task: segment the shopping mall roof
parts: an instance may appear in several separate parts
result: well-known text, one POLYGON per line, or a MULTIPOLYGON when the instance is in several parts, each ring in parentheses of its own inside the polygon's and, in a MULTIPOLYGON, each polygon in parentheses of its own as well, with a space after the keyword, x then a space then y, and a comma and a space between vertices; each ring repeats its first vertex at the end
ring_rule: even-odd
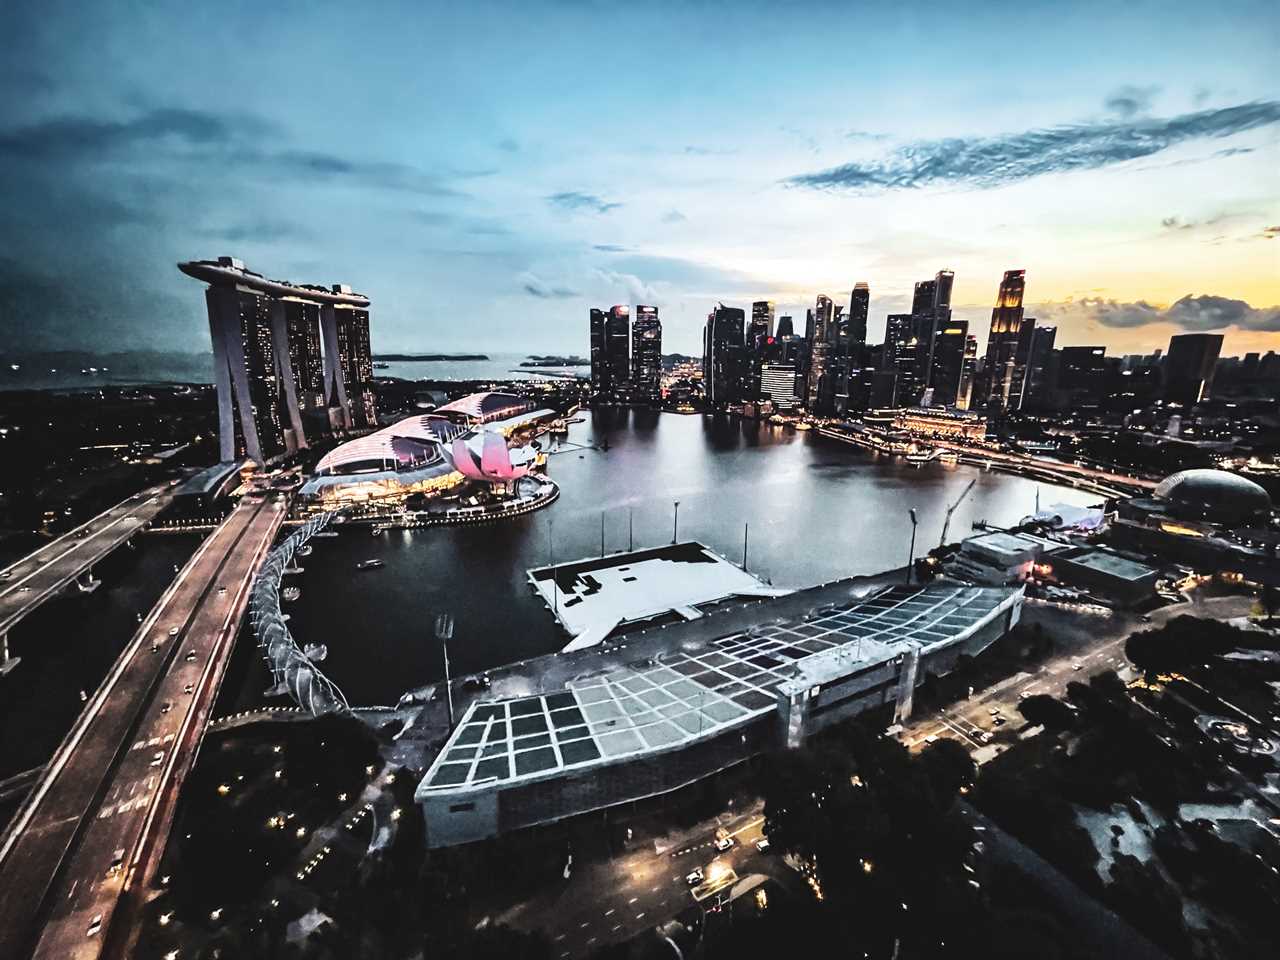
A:
POLYGON ((314 473, 318 475, 337 474, 366 469, 371 472, 375 470, 393 470, 416 465, 435 459, 434 451, 422 449, 446 443, 463 432, 464 428, 432 413, 411 416, 366 435, 344 443, 325 454, 317 463, 314 473))
POLYGON ((1018 590, 935 584, 895 587, 807 619, 764 626, 752 632, 715 639, 703 647, 673 651, 642 665, 630 665, 569 683, 565 691, 472 704, 418 787, 419 796, 514 785, 684 746, 754 720, 774 710, 780 688, 795 682, 807 684, 853 673, 914 646, 924 651, 968 636, 1016 601, 1018 590))
POLYGON ((528 411, 532 408, 533 404, 521 397, 513 394, 497 392, 480 392, 468 395, 438 408, 435 412, 442 415, 461 414, 470 420, 482 422, 487 422, 509 418, 528 411))

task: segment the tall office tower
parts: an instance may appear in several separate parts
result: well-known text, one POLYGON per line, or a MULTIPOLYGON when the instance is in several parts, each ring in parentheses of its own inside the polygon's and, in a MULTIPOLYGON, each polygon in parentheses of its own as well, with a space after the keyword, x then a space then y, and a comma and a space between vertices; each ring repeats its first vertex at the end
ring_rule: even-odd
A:
POLYGON ((774 301, 758 301, 753 303, 751 320, 748 332, 747 342, 754 346, 758 338, 768 338, 774 336, 774 327, 775 305, 774 301))
POLYGON ((610 399, 628 399, 630 394, 630 376, 631 372, 630 351, 630 308, 626 305, 615 305, 608 312, 605 324, 606 346, 606 363, 609 369, 610 389, 610 399))
POLYGON ((778 319, 776 334, 776 338, 779 339, 786 337, 794 336, 793 322, 792 317, 788 315, 784 315, 778 319))
POLYGON ((657 307, 640 305, 636 309, 636 317, 632 327, 632 366, 631 379, 634 399, 653 403, 659 401, 661 396, 662 352, 662 329, 657 307))
POLYGON ((1223 341, 1223 334, 1184 334, 1171 337, 1169 349, 1164 365, 1165 400, 1188 405, 1200 402, 1211 395, 1215 368, 1223 341))
POLYGON ((324 370, 321 343, 320 304, 293 297, 282 297, 273 303, 273 334, 283 334, 283 345, 294 374, 297 404, 304 413, 324 409, 324 370), (277 324, 274 314, 276 310, 283 312, 282 320, 277 324))
POLYGON ((1061 348, 1056 378, 1057 400, 1064 410, 1088 406, 1099 406, 1106 396, 1106 362, 1104 346, 1077 346, 1061 348))
MULTIPOLYGON (((329 400, 331 421, 334 426, 359 429, 376 426, 375 401, 372 380, 373 373, 368 311, 354 304, 340 302, 323 305, 321 309, 322 330, 325 348, 326 390, 329 400)), ((352 290, 344 285, 333 285, 332 294, 349 297, 352 290)))
POLYGON ((1044 410, 1049 403, 1050 379, 1051 365, 1056 338, 1056 326, 1036 326, 1032 320, 1032 324, 1023 380, 1021 409, 1044 410))
POLYGON ((828 337, 829 346, 826 385, 819 398, 819 405, 824 412, 845 415, 857 403, 851 404, 851 377, 865 365, 865 347, 867 315, 869 308, 869 286, 865 283, 858 283, 851 294, 850 307, 847 313, 842 305, 835 307, 834 334, 828 337))
POLYGON ((966 346, 968 339, 968 322, 952 320, 936 332, 932 368, 932 393, 931 404, 935 406, 957 406, 964 372, 966 346))
POLYGON ((609 369, 606 361, 607 351, 605 328, 606 322, 606 313, 598 308, 590 308, 590 353, 591 375, 591 393, 593 398, 600 397, 609 391, 609 369))
POLYGON ((894 384, 894 402, 901 406, 914 406, 918 401, 916 372, 917 366, 917 343, 915 333, 915 317, 910 314, 887 315, 882 361, 883 369, 896 373, 894 384))
POLYGON ((786 411, 795 409, 800 404, 800 398, 796 392, 797 370, 794 363, 765 362, 761 367, 760 388, 759 395, 760 399, 771 399, 776 409, 786 411))
POLYGON ((857 282, 852 290, 848 315, 848 337, 851 345, 865 346, 866 342, 867 324, 869 313, 869 285, 865 282, 857 282))
POLYGON ((813 334, 810 340, 810 356, 805 401, 806 408, 812 413, 826 415, 830 413, 829 398, 834 394, 829 380, 828 359, 832 350, 835 333, 834 305, 828 296, 818 295, 813 315, 813 334))
POLYGON ((748 374, 744 341, 745 315, 743 309, 729 308, 720 303, 708 316, 704 330, 703 379, 707 407, 714 409, 723 409, 729 405, 741 402, 745 397, 745 384, 748 374))
POLYGON ((970 409, 972 401, 972 393, 975 382, 975 371, 977 359, 977 338, 971 334, 966 336, 960 377, 955 404, 957 409, 966 411, 970 409))
POLYGON ((950 301, 954 278, 953 271, 941 270, 930 280, 917 282, 914 289, 912 311, 917 358, 915 376, 915 385, 921 396, 916 402, 924 398, 926 391, 933 386, 933 366, 935 342, 939 331, 949 323, 951 318, 950 301))
POLYGON ((1022 385, 1014 381, 1023 324, 1023 299, 1025 288, 1025 270, 1011 270, 1004 273, 992 314, 984 365, 986 384, 985 396, 981 398, 981 406, 994 411, 1002 411, 1010 408, 1012 399, 1014 407, 1021 396, 1022 385))
MULTIPOLYGON (((316 392, 316 365, 319 360, 315 319, 337 306, 363 314, 363 348, 371 375, 371 359, 368 355, 368 298, 344 288, 330 289, 271 280, 249 270, 237 258, 223 257, 213 260, 178 263, 181 272, 207 283, 206 300, 214 359, 214 374, 218 401, 220 456, 225 462, 245 456, 264 463, 307 446, 301 411, 316 392)), ((320 394, 327 394, 323 371, 320 376, 320 394)))

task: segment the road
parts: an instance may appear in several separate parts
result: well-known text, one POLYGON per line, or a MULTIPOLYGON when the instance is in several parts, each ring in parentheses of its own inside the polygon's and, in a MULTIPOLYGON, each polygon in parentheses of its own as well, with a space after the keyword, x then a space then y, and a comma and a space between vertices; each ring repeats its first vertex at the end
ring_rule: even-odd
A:
POLYGON ((36 608, 69 585, 142 529, 172 502, 172 487, 167 483, 142 491, 47 544, 0 572, 0 637, 36 608))
POLYGON ((758 803, 745 811, 703 824, 671 842, 664 842, 605 861, 575 866, 568 881, 501 914, 494 919, 520 929, 544 931, 552 942, 552 956, 558 960, 582 957, 608 943, 625 941, 697 904, 685 877, 699 866, 711 877, 718 871, 733 869, 740 881, 756 873, 778 878, 786 869, 779 855, 757 852, 755 842, 762 838, 762 806, 758 803), (718 835, 733 836, 735 845, 721 854, 713 847, 718 835))
POLYGON ((1048 694, 1060 698, 1071 680, 1084 680, 1094 673, 1125 668, 1124 643, 1129 635, 1140 628, 1153 628, 1174 617, 1186 614, 1224 619, 1246 614, 1253 603, 1249 597, 1226 596, 1203 599, 1192 593, 1191 603, 1170 605, 1151 612, 1149 625, 1131 614, 1119 613, 1109 616, 1072 613, 1028 600, 1023 609, 1023 623, 1041 623, 1047 632, 1065 640, 1071 650, 1040 665, 1035 671, 1017 673, 955 704, 906 724, 899 738, 915 751, 922 748, 931 738, 952 737, 971 749, 977 762, 985 762, 1007 749, 1024 722, 1017 709, 1021 695, 1048 694), (997 723, 997 716, 1005 718, 1003 723, 997 723))
POLYGON ((112 916, 124 905, 126 912, 136 908, 167 833, 178 791, 193 761, 246 606, 251 577, 274 539, 284 513, 284 501, 245 499, 200 547, 150 613, 60 747, 0 844, 0 957, 93 958, 115 949, 110 935, 127 932, 127 922, 112 927, 112 916))

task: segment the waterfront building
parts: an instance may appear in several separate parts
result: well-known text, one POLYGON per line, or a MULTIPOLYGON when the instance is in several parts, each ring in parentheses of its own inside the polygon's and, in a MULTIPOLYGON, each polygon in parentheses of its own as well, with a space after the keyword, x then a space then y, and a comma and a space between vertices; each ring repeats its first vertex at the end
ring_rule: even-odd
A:
POLYGON ((630 357, 630 308, 626 305, 614 305, 609 311, 605 321, 606 344, 606 361, 609 368, 611 399, 629 399, 631 366, 630 357))
POLYGON ((987 419, 981 416, 937 408, 906 407, 893 411, 893 425, 895 429, 906 432, 914 437, 950 439, 962 441, 981 441, 985 439, 987 430, 987 419))
POLYGON ((895 404, 905 406, 918 402, 917 382, 917 342, 915 332, 916 327, 914 317, 910 314, 887 315, 882 361, 883 369, 895 372, 895 404))
POLYGON ((939 332, 951 323, 951 310, 950 301, 954 278, 953 271, 942 270, 931 280, 917 282, 913 292, 912 323, 916 354, 914 376, 914 388, 921 395, 910 402, 934 403, 928 399, 927 392, 934 387, 934 358, 939 332))
MULTIPOLYGON (((984 364, 985 389, 979 405, 989 410, 1000 411, 1017 408, 1021 398, 1022 388, 1018 362, 1019 346, 1023 343, 1025 270, 1010 270, 1005 272, 992 313, 984 364)), ((1030 349, 1028 343, 1024 349, 1024 372, 1026 351, 1030 349)))
POLYGON ((1164 363, 1165 397, 1167 401, 1188 405, 1196 404, 1209 397, 1212 390, 1215 369, 1223 341, 1223 334, 1190 333, 1173 336, 1164 363))
POLYGON ((628 664, 597 660, 594 652, 567 655, 583 657, 579 678, 522 696, 493 698, 470 705, 420 782, 414 796, 423 810, 427 846, 438 849, 674 791, 769 749, 801 746, 810 735, 869 710, 892 706, 898 720, 910 715, 915 688, 928 677, 947 674, 961 657, 979 654, 1019 622, 1022 591, 939 584, 895 587, 830 608, 801 621, 776 622, 763 615, 756 630, 708 640, 686 640, 670 648, 628 650, 628 664))
POLYGON ((605 329, 605 311, 591 307, 589 316, 590 332, 590 361, 591 393, 593 397, 599 397, 608 392, 609 378, 609 369, 606 362, 607 352, 605 329))
POLYGON ((325 404, 331 407, 329 422, 343 428, 351 425, 346 378, 340 375, 332 384, 329 370, 341 368, 341 348, 332 321, 335 310, 360 317, 347 326, 344 340, 354 393, 370 424, 373 418, 372 363, 368 327, 368 298, 342 285, 329 288, 271 280, 246 268, 243 262, 229 256, 177 264, 183 273, 207 283, 206 299, 214 361, 214 380, 218 401, 220 460, 231 461, 246 457, 263 464, 308 446, 302 412, 325 404))
POLYGON ((662 356, 662 327, 656 306, 639 305, 636 309, 636 316, 632 326, 632 370, 631 375, 632 399, 656 404, 661 398, 662 356))
POLYGON ((801 399, 796 390, 798 373, 795 363, 766 362, 761 366, 760 387, 759 395, 761 399, 770 398, 778 411, 792 411, 800 405, 801 399))
POLYGON ((805 406, 811 413, 825 415, 830 412, 828 399, 834 395, 829 378, 828 362, 831 354, 835 335, 835 316, 834 305, 830 298, 824 295, 818 295, 812 315, 812 334, 810 338, 810 353, 805 398, 805 406))
POLYGON ((703 337, 703 373, 704 395, 709 409, 724 409, 745 399, 749 382, 749 365, 744 340, 745 314, 741 308, 729 308, 720 303, 708 316, 703 337))
POLYGON ((972 406, 972 392, 976 381, 977 341, 974 335, 970 334, 966 336, 961 368, 961 372, 955 405, 957 410, 968 411, 972 406))
POLYGON ((1002 586, 1024 582, 1033 576, 1037 567, 1047 557, 1066 548, 1066 544, 1025 533, 996 531, 969 537, 961 542, 960 549, 947 562, 946 571, 949 576, 972 583, 996 586, 1002 586))

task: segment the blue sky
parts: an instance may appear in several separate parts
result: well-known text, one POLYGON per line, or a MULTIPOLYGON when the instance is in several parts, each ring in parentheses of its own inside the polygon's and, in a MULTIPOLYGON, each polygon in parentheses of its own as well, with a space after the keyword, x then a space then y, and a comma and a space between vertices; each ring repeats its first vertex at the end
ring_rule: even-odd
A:
POLYGON ((374 349, 584 351, 589 306, 642 301, 661 306, 668 349, 697 350, 700 323, 713 303, 769 298, 799 317, 819 292, 844 300, 857 280, 871 283, 873 337, 908 298, 912 280, 955 269, 957 314, 975 322, 981 339, 1002 270, 1025 267, 1035 315, 1059 323, 1061 343, 1107 343, 1114 353, 1154 348, 1180 329, 1223 329, 1228 352, 1280 347, 1280 88, 1275 69, 1280 20, 1274 3, 932 4, 741 3, 297 4, 17 3, 0 77, 0 231, 0 334, 14 347, 206 349, 200 288, 173 268, 176 260, 234 254, 267 275, 304 282, 347 282, 372 297, 374 349))

